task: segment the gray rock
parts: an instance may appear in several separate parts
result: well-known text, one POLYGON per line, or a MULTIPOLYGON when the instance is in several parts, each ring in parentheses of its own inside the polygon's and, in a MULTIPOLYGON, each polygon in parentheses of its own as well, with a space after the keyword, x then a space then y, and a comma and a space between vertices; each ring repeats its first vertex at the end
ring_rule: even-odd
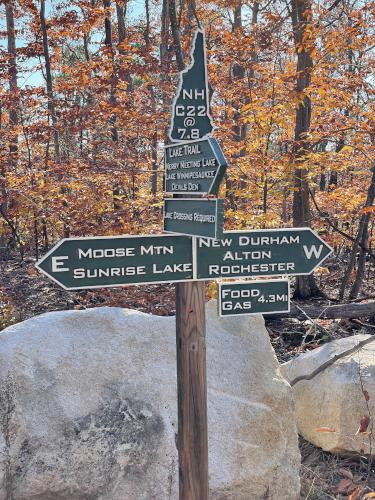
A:
MULTIPOLYGON (((357 335, 334 340, 318 348, 296 357, 281 366, 282 374, 291 382, 300 377, 309 376, 316 373, 310 380, 301 380, 292 385, 296 406, 297 422, 299 433, 310 442, 326 451, 338 454, 374 454, 373 437, 365 433, 357 432, 362 418, 371 415, 375 415, 375 337, 368 335, 357 335), (371 341, 357 350, 358 342, 371 341), (330 360, 334 360, 333 364, 329 364, 330 360)), ((371 431, 371 421, 367 430, 371 431)))
MULTIPOLYGON (((175 318, 152 316, 132 310, 113 308, 99 308, 82 311, 65 311, 48 313, 7 328, 0 336, 0 500, 165 500, 178 498, 178 458, 175 443, 177 428, 176 403, 175 318)), ((299 454, 290 387, 280 375, 277 362, 261 317, 217 318, 215 303, 207 305, 207 353, 208 373, 210 498, 216 500, 299 499, 299 454)))

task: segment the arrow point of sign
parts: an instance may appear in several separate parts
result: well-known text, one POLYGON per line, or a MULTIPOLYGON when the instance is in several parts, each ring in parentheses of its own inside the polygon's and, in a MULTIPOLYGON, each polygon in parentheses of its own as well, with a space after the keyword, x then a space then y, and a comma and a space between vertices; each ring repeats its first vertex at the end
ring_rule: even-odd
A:
POLYGON ((57 249, 64 245, 65 242, 70 240, 67 238, 65 238, 61 240, 46 253, 35 265, 36 268, 43 274, 60 286, 66 290, 70 290, 71 289, 65 286, 65 285, 47 270, 42 265, 47 262, 50 257, 55 253, 57 249))
POLYGON ((334 251, 334 250, 326 241, 321 238, 319 234, 310 228, 308 228, 310 232, 314 235, 314 237, 318 239, 319 241, 327 251, 327 253, 322 252, 323 254, 322 258, 319 261, 314 267, 311 272, 310 274, 311 274, 319 267, 320 267, 324 260, 326 260, 334 251))

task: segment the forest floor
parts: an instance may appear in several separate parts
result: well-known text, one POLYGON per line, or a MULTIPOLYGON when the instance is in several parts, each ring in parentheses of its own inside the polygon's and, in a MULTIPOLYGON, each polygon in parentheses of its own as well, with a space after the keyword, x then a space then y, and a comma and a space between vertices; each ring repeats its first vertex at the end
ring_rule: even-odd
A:
MULTIPOLYGON (((36 260, 28 258, 21 262, 15 259, 0 263, 0 330, 9 325, 49 311, 72 309, 82 309, 106 306, 131 308, 158 315, 175 315, 175 296, 174 285, 147 285, 135 287, 112 288, 69 292, 60 288, 37 271, 34 266, 36 260)), ((300 438, 300 446, 302 461, 301 477, 302 487, 301 499, 315 500, 346 499, 364 483, 368 486, 367 492, 375 490, 375 476, 374 467, 364 457, 341 457, 325 452, 300 438)), ((313 349, 324 343, 334 339, 361 333, 374 334, 374 324, 353 320, 319 320, 302 322, 292 318, 265 320, 272 344, 280 363, 285 362, 304 351, 313 349)), ((341 271, 317 276, 318 283, 334 304, 337 300, 337 291, 341 271)), ((375 287, 374 270, 370 270, 362 287, 366 292, 362 299, 375 298, 375 287)), ((320 299, 312 301, 298 302, 298 306, 311 305, 327 305, 327 300, 320 299)), ((352 496, 350 500, 360 500, 363 496, 352 496)), ((207 289, 212 293, 213 287, 207 289)))

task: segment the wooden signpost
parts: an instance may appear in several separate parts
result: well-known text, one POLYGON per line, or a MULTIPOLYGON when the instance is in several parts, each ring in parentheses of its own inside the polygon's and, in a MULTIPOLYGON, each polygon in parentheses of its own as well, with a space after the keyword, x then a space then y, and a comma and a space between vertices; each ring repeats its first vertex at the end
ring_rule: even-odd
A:
MULTIPOLYGON (((208 500, 209 489, 208 478, 208 439, 207 406, 206 349, 205 288, 204 282, 194 281, 190 283, 176 285, 176 331, 178 402, 178 435, 177 444, 179 459, 179 500, 208 500)), ((192 141, 208 137, 214 129, 209 110, 209 101, 206 53, 204 32, 198 29, 194 36, 190 57, 192 62, 189 67, 180 73, 180 81, 172 108, 172 117, 169 137, 172 142, 192 141)), ((184 194, 190 194, 189 185, 184 189, 184 194)), ((169 148, 167 155, 171 154, 177 148, 169 148)), ((193 149, 200 153, 202 146, 193 149)), ((170 163, 166 162, 166 170, 170 163)), ((179 169, 183 168, 180 162, 179 169)))
MULTIPOLYGON (((165 163, 165 191, 179 197, 165 199, 164 230, 176 234, 75 238, 63 239, 38 262, 36 267, 56 283, 68 290, 154 283, 176 282, 176 331, 178 416, 179 500, 208 500, 208 449, 205 320, 205 281, 237 277, 298 275, 312 273, 333 250, 310 228, 277 229, 223 232, 223 200, 198 198, 193 196, 217 195, 227 164, 219 145, 211 135, 213 125, 209 110, 208 85, 204 33, 197 29, 193 42, 190 67, 180 73, 180 82, 174 103, 169 138, 174 144, 166 146, 165 163)), ((286 279, 268 280, 219 284, 218 300, 220 316, 289 311, 289 283, 286 279)))

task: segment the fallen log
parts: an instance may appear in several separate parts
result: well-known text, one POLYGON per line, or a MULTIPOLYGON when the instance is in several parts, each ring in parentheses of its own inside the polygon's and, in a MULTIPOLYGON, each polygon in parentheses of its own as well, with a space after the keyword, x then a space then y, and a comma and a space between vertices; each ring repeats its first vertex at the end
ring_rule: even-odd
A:
POLYGON ((308 306, 291 304, 291 309, 289 313, 269 314, 263 315, 268 319, 276 319, 280 317, 292 317, 300 320, 317 319, 347 319, 363 317, 375 317, 375 302, 370 302, 366 303, 354 303, 335 305, 330 305, 308 306))

